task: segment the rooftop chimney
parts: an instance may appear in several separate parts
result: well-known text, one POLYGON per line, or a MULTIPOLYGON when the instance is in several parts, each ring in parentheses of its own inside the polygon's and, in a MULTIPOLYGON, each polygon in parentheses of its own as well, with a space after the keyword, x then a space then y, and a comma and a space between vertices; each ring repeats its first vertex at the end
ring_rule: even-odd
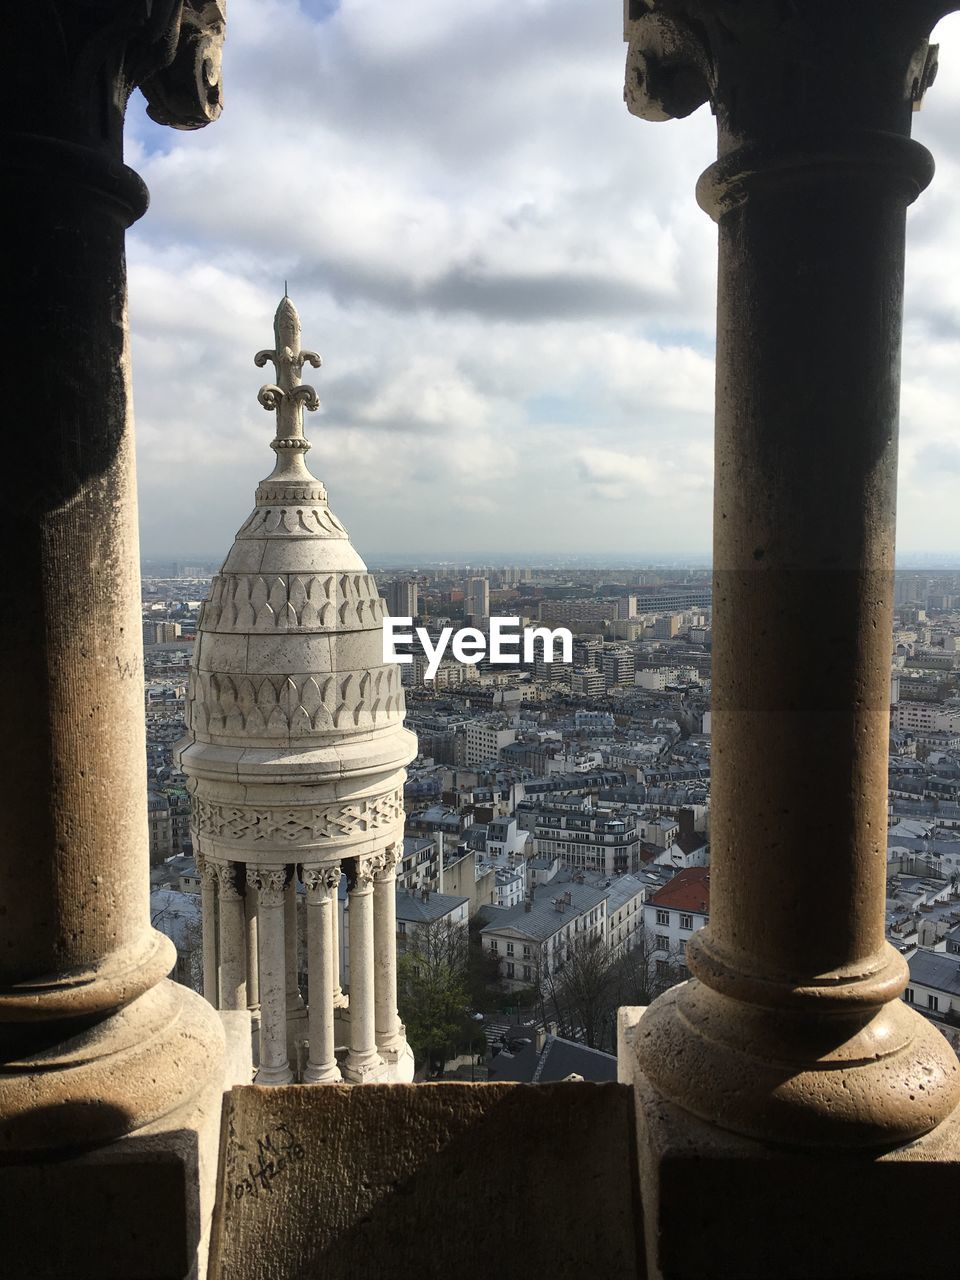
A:
POLYGON ((686 808, 681 808, 678 812, 677 818, 679 826, 679 837, 694 836, 694 813, 692 809, 686 808))

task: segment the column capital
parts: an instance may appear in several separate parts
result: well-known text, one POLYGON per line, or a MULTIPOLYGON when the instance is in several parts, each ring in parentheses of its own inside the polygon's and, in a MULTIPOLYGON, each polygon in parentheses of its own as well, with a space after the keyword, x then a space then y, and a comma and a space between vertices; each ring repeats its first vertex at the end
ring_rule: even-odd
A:
POLYGON ((373 869, 374 882, 386 882, 395 876, 396 868, 401 859, 401 855, 396 845, 389 845, 381 852, 373 856, 371 860, 374 864, 373 869))
POLYGON ((358 856, 347 861, 346 871, 348 882, 348 889, 351 894, 366 892, 372 889, 375 873, 383 867, 382 855, 378 854, 358 856))
POLYGON ((244 895, 242 886, 245 882, 239 878, 237 864, 227 861, 213 863, 218 883, 219 894, 222 900, 238 901, 243 899, 244 895))
POLYGON ((340 862, 332 864, 305 865, 300 868, 300 878, 306 889, 308 901, 324 901, 335 892, 343 875, 340 862))
POLYGON ((895 0, 845 0, 844 5, 826 5, 816 0, 799 0, 787 10, 760 0, 624 0, 624 34, 629 46, 624 99, 631 113, 652 121, 684 117, 708 101, 717 119, 721 155, 751 138, 799 133, 868 128, 909 134, 909 119, 936 73, 936 48, 928 45, 928 35, 940 17, 959 6, 949 0, 919 0, 908 5, 895 0))
POLYGON ((259 905, 263 907, 282 907, 284 903, 284 892, 288 879, 286 869, 282 867, 266 867, 254 865, 246 865, 246 881, 249 886, 257 890, 259 905))
POLYGON ((159 123, 192 130, 217 119, 222 109, 220 73, 225 26, 225 0, 97 0, 96 5, 69 0, 48 0, 46 23, 29 14, 23 19, 35 40, 37 26, 56 26, 40 57, 31 57, 15 39, 9 41, 10 54, 0 86, 0 99, 5 127, 14 131, 61 139, 121 158, 123 119, 128 99, 138 86, 147 100, 149 115, 159 123))
POLYGON ((219 882, 218 863, 204 854, 199 853, 195 854, 195 862, 202 884, 214 888, 219 882))

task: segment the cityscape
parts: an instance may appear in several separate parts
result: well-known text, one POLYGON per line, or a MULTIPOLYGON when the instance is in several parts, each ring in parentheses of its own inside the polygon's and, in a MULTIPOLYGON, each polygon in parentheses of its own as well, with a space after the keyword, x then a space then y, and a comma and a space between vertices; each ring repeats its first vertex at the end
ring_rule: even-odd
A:
POLYGON ((509 1270, 570 1280, 953 1280, 958 1267, 936 1224, 952 1221, 960 1188, 960 310, 959 0, 614 0, 491 0, 464 6, 423 0, 52 0, 11 7, 3 67, 6 258, 7 416, 17 429, 4 504, 12 569, 3 576, 3 847, 0 860, 0 1262, 2 1280, 432 1280, 509 1270))
MULTIPOLYGON (((615 1079, 616 1008, 643 1004, 684 978, 686 941, 710 918, 711 577, 705 568, 569 569, 479 564, 410 570, 385 563, 374 567, 388 617, 412 618, 436 638, 443 627, 473 626, 488 633, 491 617, 517 617, 523 625, 568 628, 573 634, 572 661, 519 661, 512 667, 444 658, 431 680, 422 652, 401 668, 408 727, 418 742, 402 792, 406 817, 396 893, 400 1010, 416 1055, 418 1078, 550 1080, 574 1072, 588 1079, 615 1079)), ((887 937, 910 964, 910 983, 903 997, 933 1020, 956 1048, 960 1040, 960 571, 903 569, 895 578, 895 626, 891 639, 887 937)), ((211 587, 210 564, 169 564, 167 574, 143 576, 143 613, 153 922, 178 944, 178 979, 200 991, 203 977, 200 879, 192 853, 189 796, 173 750, 184 734, 189 670, 202 604, 211 587)), ((301 983, 308 983, 301 923, 301 983)))

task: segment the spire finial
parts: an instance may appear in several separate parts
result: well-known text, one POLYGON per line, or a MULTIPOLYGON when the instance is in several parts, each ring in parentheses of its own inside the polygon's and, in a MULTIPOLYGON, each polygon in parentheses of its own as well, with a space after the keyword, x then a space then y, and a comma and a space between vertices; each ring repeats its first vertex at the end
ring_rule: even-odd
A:
POLYGON ((274 325, 275 349, 258 351, 254 363, 261 368, 270 360, 276 368, 277 382, 260 387, 258 399, 265 409, 276 412, 277 418, 276 434, 271 446, 277 454, 277 465, 271 479, 296 480, 313 479, 306 467, 303 454, 311 447, 303 432, 303 406, 312 411, 319 409, 319 399, 313 386, 301 383, 301 372, 305 362, 318 369, 321 365, 321 357, 315 352, 301 349, 301 326, 299 316, 287 293, 285 280, 285 292, 275 314, 274 325))

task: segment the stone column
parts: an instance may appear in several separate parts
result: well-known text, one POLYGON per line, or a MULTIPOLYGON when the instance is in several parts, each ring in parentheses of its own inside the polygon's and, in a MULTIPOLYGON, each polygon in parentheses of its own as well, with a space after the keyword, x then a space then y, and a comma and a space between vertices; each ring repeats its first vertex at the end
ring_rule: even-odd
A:
POLYGON ((324 1083, 340 1081, 341 1076, 335 1057, 333 987, 334 963, 333 947, 334 939, 332 920, 335 908, 335 895, 341 873, 339 863, 331 866, 303 867, 302 878, 306 889, 309 1001, 308 1009, 309 1055, 303 1078, 305 1083, 324 1083))
POLYGON ((299 944, 296 875, 293 871, 286 887, 284 896, 285 978, 287 1011, 289 1015, 302 1009, 304 1004, 299 985, 299 944))
POLYGON ((247 866, 247 885, 257 890, 258 937, 260 966, 259 979, 261 1007, 260 1062, 255 1083, 271 1085, 292 1083, 293 1078, 288 1055, 286 1017, 286 973, 284 935, 284 904, 286 873, 284 868, 247 866))
POLYGON ((247 893, 244 897, 246 967, 247 977, 247 1006, 251 1013, 259 1013, 260 998, 259 993, 259 968, 257 914, 255 894, 247 893))
POLYGON ((246 977, 246 927, 244 909, 244 894, 238 885, 236 864, 231 862, 216 864, 219 894, 219 988, 220 1008, 227 1010, 244 1010, 247 1006, 246 977))
POLYGON ((340 925, 341 921, 339 895, 339 880, 334 892, 332 910, 332 930, 333 964, 332 976, 333 982, 333 998, 335 1007, 344 1007, 349 1003, 342 989, 341 976, 341 948, 340 925))
POLYGON ((343 1077, 352 1083, 364 1083, 382 1074, 383 1064, 376 1045, 373 904, 373 880, 375 860, 369 857, 357 857, 348 864, 349 902, 350 1020, 350 1042, 343 1077))
POLYGON ((218 882, 217 865, 198 853, 196 861, 201 883, 202 932, 203 980, 203 996, 215 1008, 220 1008, 219 999, 217 951, 217 910, 216 895, 218 882))
MULTIPOLYGON (((209 1084, 222 1063, 222 1032, 208 1006, 165 978, 175 963, 174 947, 150 925, 138 537, 126 300, 125 231, 147 208, 147 192, 140 178, 123 163, 123 117, 128 95, 139 82, 153 103, 172 94, 168 123, 204 123, 219 113, 219 102, 194 102, 204 83, 180 22, 181 5, 136 9, 114 0, 86 9, 52 0, 41 15, 28 8, 7 15, 0 59, 0 110, 4 188, 17 194, 2 211, 4 333, 22 353, 16 374, 6 379, 5 412, 32 440, 35 457, 26 469, 13 460, 3 468, 0 534, 16 563, 0 584, 0 684, 5 730, 0 741, 2 849, 0 853, 0 1061, 17 1067, 0 1068, 0 1153, 102 1145, 171 1113, 209 1084), (52 61, 37 52, 49 35, 58 47, 52 61)), ((203 31, 206 58, 215 72, 218 52, 203 31)))
POLYGON ((374 869, 373 913, 374 917, 375 1013, 377 1049, 385 1062, 396 1063, 405 1045, 404 1027, 400 1020, 397 1007, 396 867, 399 858, 397 847, 390 844, 374 869))
POLYGON ((627 105, 648 120, 686 114, 709 98, 718 120, 720 158, 700 179, 697 199, 719 224, 710 922, 686 947, 693 980, 655 1001, 640 1023, 637 1050, 641 1069, 661 1094, 716 1125, 759 1138, 813 1146, 876 1147, 908 1141, 939 1123, 960 1097, 956 1057, 932 1026, 898 999, 908 977, 905 962, 884 940, 888 707, 905 209, 933 176, 929 153, 909 139, 911 108, 931 76, 926 39, 935 6, 798 3, 789 25, 769 22, 769 6, 754 0, 738 5, 733 27, 721 22, 718 6, 697 0, 675 0, 628 16, 627 105), (811 672, 810 621, 824 619, 811 672))

